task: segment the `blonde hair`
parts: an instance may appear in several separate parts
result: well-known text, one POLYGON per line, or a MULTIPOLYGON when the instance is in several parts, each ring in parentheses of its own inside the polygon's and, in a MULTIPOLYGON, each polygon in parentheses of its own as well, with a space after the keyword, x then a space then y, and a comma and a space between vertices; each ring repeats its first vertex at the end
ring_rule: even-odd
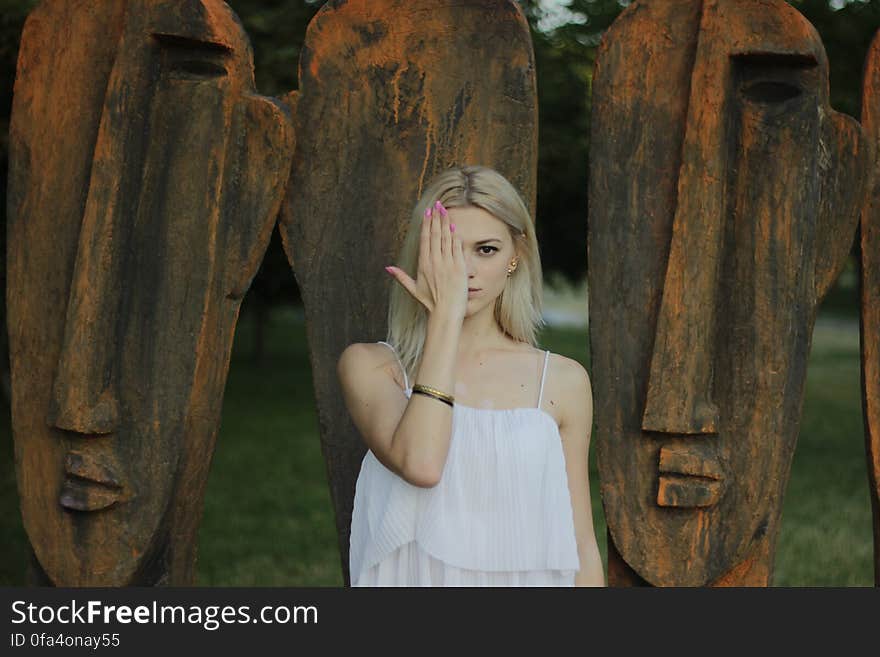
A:
MULTIPOLYGON (((544 324, 542 313, 542 272, 533 219, 521 197, 512 184, 496 171, 484 166, 463 166, 446 170, 431 181, 413 209, 407 234, 395 265, 416 280, 421 226, 425 210, 439 200, 446 208, 473 206, 484 210, 508 225, 517 253, 517 265, 495 305, 494 318, 503 332, 515 340, 537 346, 537 333, 544 324)), ((395 347, 411 380, 420 361, 426 336, 428 313, 424 306, 410 295, 399 283, 392 282, 389 308, 387 341, 395 347)))

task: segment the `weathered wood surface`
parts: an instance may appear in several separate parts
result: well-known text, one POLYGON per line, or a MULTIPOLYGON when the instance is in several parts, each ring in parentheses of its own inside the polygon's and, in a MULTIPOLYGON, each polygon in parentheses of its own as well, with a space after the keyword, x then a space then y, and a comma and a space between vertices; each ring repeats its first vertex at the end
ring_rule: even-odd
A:
POLYGON ((348 343, 382 340, 386 335, 389 280, 383 268, 395 260, 413 204, 431 177, 452 165, 483 164, 497 169, 519 189, 534 211, 537 156, 537 107, 534 62, 527 22, 515 3, 507 0, 486 0, 464 3, 447 0, 352 0, 328 2, 310 23, 299 63, 299 90, 289 96, 298 136, 287 196, 282 209, 282 237, 303 297, 322 444, 335 512, 344 577, 348 584, 349 533, 355 482, 366 449, 347 413, 336 375, 337 358, 348 343))
POLYGON ((869 178, 869 192, 861 218, 861 351, 863 407, 868 475, 873 516, 874 546, 874 584, 880 587, 880 156, 880 57, 880 32, 877 32, 870 47, 864 71, 861 122, 874 149, 874 159, 869 178))
POLYGON ((240 302, 263 257, 281 202, 294 146, 290 117, 280 104, 255 94, 251 48, 236 16, 219 0, 55 0, 42 3, 28 18, 21 41, 10 131, 7 284, 15 458, 24 524, 39 568, 34 579, 62 586, 194 583, 196 540, 240 302))
POLYGON ((829 107, 827 58, 816 31, 797 11, 781 0, 648 0, 631 4, 604 35, 594 79, 590 177, 589 276, 591 295, 591 346, 597 427, 595 443, 609 535, 609 582, 614 585, 766 585, 770 581, 783 497, 798 433, 808 355, 817 306, 840 271, 854 237, 865 186, 867 144, 857 123, 829 107))

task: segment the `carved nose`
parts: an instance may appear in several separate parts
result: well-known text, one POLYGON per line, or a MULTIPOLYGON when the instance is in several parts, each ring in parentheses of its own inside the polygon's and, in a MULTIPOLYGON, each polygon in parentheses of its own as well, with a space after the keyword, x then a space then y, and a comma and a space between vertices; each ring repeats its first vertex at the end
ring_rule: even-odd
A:
POLYGON ((115 344, 114 335, 117 294, 99 278, 89 281, 84 272, 89 268, 80 264, 94 256, 81 250, 77 260, 76 272, 68 306, 64 340, 54 381, 47 420, 50 426, 86 434, 108 434, 116 431, 119 423, 119 405, 115 388, 115 344))
POLYGON ((65 334, 55 376, 47 420, 50 426, 86 434, 107 434, 116 431, 119 421, 119 406, 115 387, 116 317, 118 313, 118 285, 108 285, 107 275, 96 275, 90 261, 98 256, 90 248, 82 249, 82 239, 66 314, 65 334))
POLYGON ((51 426, 70 431, 86 434, 112 434, 119 428, 119 405, 115 393, 105 390, 96 396, 87 388, 81 387, 75 379, 58 377, 54 387, 47 422, 51 426))
POLYGON ((689 226, 676 232, 670 253, 665 285, 655 335, 642 429, 646 431, 679 434, 705 434, 717 432, 719 412, 712 398, 714 375, 714 341, 717 277, 715 260, 717 253, 705 261, 700 257, 701 249, 683 242, 693 241, 693 236, 687 234, 689 226))
POLYGON ((681 434, 717 433, 718 410, 712 399, 716 313, 723 239, 725 160, 722 118, 710 108, 705 98, 721 98, 724 92, 722 68, 693 79, 677 191, 677 200, 661 305, 656 328, 642 429, 648 431, 681 434))
MULTIPOLYGON (((130 230, 123 218, 130 212, 120 194, 118 154, 106 154, 108 149, 97 148, 85 207, 66 313, 65 332, 54 381, 47 420, 51 426, 86 434, 109 434, 118 429, 120 412, 116 387, 117 333, 125 328, 119 322, 123 283, 123 260, 130 230)), ((102 127, 99 144, 109 136, 102 127)))
POLYGON ((715 316, 718 272, 716 263, 720 254, 718 227, 704 226, 705 243, 695 232, 693 224, 687 225, 683 218, 676 212, 675 227, 668 262, 662 301, 656 328, 642 429, 646 431, 679 434, 705 434, 717 432, 719 412, 712 398, 714 371, 715 316))

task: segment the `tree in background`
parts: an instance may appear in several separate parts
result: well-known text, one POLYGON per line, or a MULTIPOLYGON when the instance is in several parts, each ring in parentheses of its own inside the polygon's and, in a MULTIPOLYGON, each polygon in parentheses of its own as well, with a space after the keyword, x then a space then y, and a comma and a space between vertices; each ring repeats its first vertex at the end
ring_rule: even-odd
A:
POLYGON ((871 39, 880 26, 880 3, 875 0, 799 0, 789 2, 795 7, 814 25, 821 36, 829 59, 830 69, 831 104, 837 110, 848 114, 858 119, 860 115, 861 81, 863 67, 871 39))
POLYGON ((545 26, 550 15, 537 0, 527 0, 523 5, 530 23, 536 62, 539 102, 539 153, 536 228, 545 275, 559 274, 575 285, 586 276, 587 207, 591 79, 599 42, 602 34, 623 9, 625 4, 616 0, 576 0, 568 4, 567 15, 568 21, 551 28, 545 26))
MULTIPOLYGON (((539 99, 539 161, 537 203, 537 231, 546 275, 559 275, 576 284, 585 277, 591 76, 601 35, 627 4, 629 0, 570 0, 566 3, 546 0, 519 0, 529 22, 535 51, 539 99)), ((814 24, 821 35, 830 60, 832 106, 858 118, 862 68, 870 40, 880 25, 880 0, 788 0, 814 24)), ((308 24, 324 0, 226 0, 242 19, 255 51, 257 87, 261 94, 276 95, 297 88, 298 58, 308 24)), ((242 309, 256 320, 254 356, 262 358, 262 334, 272 306, 296 304, 300 296, 276 233, 242 309)), ((38 0, 0 0, 0 197, 5 211, 8 124, 18 43, 25 17, 38 0)), ((0 244, 5 255, 5 231, 1 231, 0 244)), ((0 317, 5 322, 5 310, 0 317)))
MULTIPOLYGON (((586 273, 587 191, 591 81, 598 45, 604 31, 630 2, 626 0, 569 0, 565 5, 564 22, 547 30, 541 23, 548 15, 546 9, 551 3, 526 0, 523 4, 532 27, 538 78, 540 123, 537 228, 545 270, 562 273, 572 284, 581 281, 586 273)), ((880 26, 880 0, 788 0, 814 25, 821 36, 830 61, 831 104, 836 109, 858 118, 860 113, 861 72, 871 38, 880 26)))
MULTIPOLYGON (((323 0, 227 0, 227 4, 239 15, 250 38, 254 51, 257 89, 264 95, 278 96, 298 88, 298 62, 308 23, 323 4, 323 0)), ((242 305, 242 314, 253 319, 253 340, 251 356, 256 363, 265 361, 265 336, 273 307, 300 305, 300 293, 283 249, 277 228, 273 232, 265 257, 242 305)))

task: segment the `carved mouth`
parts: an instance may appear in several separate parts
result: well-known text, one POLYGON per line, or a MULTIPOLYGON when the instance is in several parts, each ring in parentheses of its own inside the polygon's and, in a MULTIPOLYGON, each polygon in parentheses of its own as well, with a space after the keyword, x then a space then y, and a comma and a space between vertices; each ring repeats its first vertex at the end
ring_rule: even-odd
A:
POLYGON ((658 507, 703 508, 714 506, 722 495, 724 478, 722 468, 718 460, 705 444, 692 443, 685 446, 676 446, 666 445, 661 447, 659 465, 658 469, 660 474, 657 501, 658 507))
POLYGON ((60 501, 61 506, 69 510, 92 512, 109 508, 122 499, 124 486, 117 472, 119 467, 107 460, 72 450, 65 455, 65 472, 66 476, 61 488, 60 501))

